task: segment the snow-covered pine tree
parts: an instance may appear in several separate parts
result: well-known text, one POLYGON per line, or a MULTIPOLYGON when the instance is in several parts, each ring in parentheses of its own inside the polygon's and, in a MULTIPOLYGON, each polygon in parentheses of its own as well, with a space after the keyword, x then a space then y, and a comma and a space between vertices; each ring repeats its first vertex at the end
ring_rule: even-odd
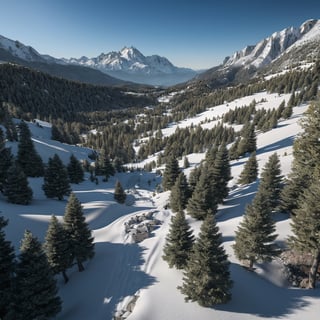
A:
POLYGON ((208 307, 228 302, 231 298, 231 294, 232 280, 230 279, 229 262, 222 244, 221 234, 217 225, 213 214, 209 214, 202 224, 199 235, 193 246, 193 248, 184 273, 183 282, 182 286, 178 287, 185 296, 185 300, 197 301, 201 306, 208 307))
POLYGON ((265 195, 263 192, 257 192, 251 204, 247 205, 243 219, 240 223, 236 232, 235 241, 233 247, 236 257, 241 261, 248 262, 249 269, 252 269, 255 262, 267 262, 272 260, 279 252, 274 243, 277 236, 275 233, 275 223, 271 216, 271 210, 265 195))
POLYGON ((282 186, 282 181, 283 177, 281 174, 281 166, 279 158, 276 152, 269 157, 268 161, 262 170, 259 186, 259 190, 263 189, 263 193, 264 193, 269 205, 271 210, 275 210, 278 206, 280 199, 280 194, 282 186))
POLYGON ((79 160, 72 154, 70 157, 70 160, 68 166, 67 164, 67 169, 70 182, 71 183, 75 183, 77 184, 83 181, 84 179, 84 172, 81 164, 79 160))
POLYGON ((258 165, 256 157, 256 152, 252 152, 247 162, 246 162, 242 171, 240 174, 239 178, 238 183, 242 185, 248 184, 253 182, 256 181, 258 174, 258 165))
POLYGON ((186 266, 188 259, 190 253, 193 245, 194 239, 193 233, 187 221, 183 210, 181 210, 171 217, 171 223, 169 232, 166 238, 166 243, 163 250, 163 259, 168 263, 170 268, 175 267, 178 269, 182 269, 186 266))
POLYGON ((31 133, 27 124, 22 120, 19 125, 19 141, 18 146, 17 161, 26 175, 30 177, 36 177, 43 176, 44 168, 42 160, 40 156, 37 152, 34 146, 33 142, 31 138, 31 133))
POLYGON ((42 187, 46 196, 49 198, 53 198, 57 197, 59 201, 64 199, 62 198, 69 195, 71 191, 67 170, 60 158, 56 153, 53 158, 49 158, 48 162, 48 166, 45 172, 44 179, 44 183, 42 187))
POLYGON ((14 297, 12 307, 7 318, 16 320, 37 319, 49 319, 57 315, 61 309, 61 300, 57 294, 58 292, 56 281, 52 272, 41 244, 36 237, 33 236, 31 232, 27 230, 24 234, 21 244, 19 258, 16 268, 16 275, 14 283, 14 297))
POLYGON ((162 185, 164 190, 170 190, 173 186, 180 172, 179 167, 178 161, 175 157, 171 156, 168 160, 163 174, 162 185))
POLYGON ((66 270, 71 267, 74 259, 72 249, 71 240, 69 234, 58 220, 56 216, 52 215, 47 231, 45 239, 44 248, 50 266, 54 274, 62 273, 65 283, 67 283, 69 279, 66 273, 66 270))
POLYGON ((15 268, 15 256, 14 249, 10 242, 5 239, 5 233, 2 229, 9 223, 0 215, 0 319, 6 319, 6 316, 9 310, 9 305, 11 304, 13 297, 13 289, 12 287, 15 268))
POLYGON ((84 270, 83 262, 94 257, 94 247, 93 238, 91 232, 88 225, 85 220, 85 217, 83 213, 82 206, 80 202, 72 192, 70 196, 65 210, 64 219, 64 227, 69 234, 71 239, 72 253, 78 264, 78 269, 80 272, 84 270))
POLYGON ((289 245, 295 250, 304 253, 311 254, 313 261, 309 271, 309 288, 316 288, 317 272, 320 262, 320 210, 319 206, 320 198, 320 187, 319 178, 318 176, 304 192, 299 202, 299 207, 294 211, 294 215, 292 215, 292 222, 291 224, 293 235, 289 237, 289 245))
POLYGON ((125 203, 126 198, 126 194, 119 180, 118 180, 115 185, 114 198, 118 203, 123 204, 125 203))
POLYGON ((190 192, 186 176, 183 172, 181 172, 176 180, 176 181, 174 185, 171 190, 170 199, 170 208, 171 208, 173 212, 178 212, 185 209, 190 195, 190 192))
POLYGON ((4 189, 3 187, 4 194, 7 198, 8 202, 16 204, 20 204, 25 205, 29 204, 32 200, 33 192, 29 185, 27 178, 18 163, 14 162, 8 170, 6 179, 4 183, 4 189))
POLYGON ((203 169, 202 168, 200 177, 198 182, 193 193, 192 194, 191 198, 189 198, 187 206, 187 210, 188 214, 195 218, 200 220, 204 220, 207 216, 210 211, 214 215, 217 211, 217 203, 212 193, 211 184, 210 178, 207 170, 203 169))

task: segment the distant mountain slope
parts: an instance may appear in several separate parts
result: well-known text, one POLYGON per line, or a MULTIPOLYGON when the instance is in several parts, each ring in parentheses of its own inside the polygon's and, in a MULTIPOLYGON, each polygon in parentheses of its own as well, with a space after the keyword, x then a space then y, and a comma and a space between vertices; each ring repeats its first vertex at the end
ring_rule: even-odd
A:
POLYGON ((74 58, 68 59, 58 59, 47 55, 43 55, 30 46, 27 46, 18 41, 14 41, 0 35, 0 61, 17 63, 23 65, 48 73, 52 75, 72 80, 102 85, 125 85, 131 82, 152 85, 162 85, 167 86, 187 81, 196 75, 196 71, 185 68, 179 68, 173 65, 167 58, 156 55, 148 56, 144 56, 140 51, 133 47, 128 48, 126 47, 119 52, 102 53, 98 57, 92 58, 82 57, 78 59, 74 58))
POLYGON ((189 80, 196 75, 195 71, 190 69, 175 67, 167 58, 157 55, 145 56, 137 49, 133 47, 124 47, 121 51, 117 52, 113 51, 108 53, 103 53, 96 57, 92 58, 82 57, 78 59, 74 58, 68 59, 64 59, 65 63, 85 66, 96 69, 121 79, 126 80, 156 85, 170 85, 189 80))
POLYGON ((203 80, 207 81, 214 86, 225 85, 234 82, 240 82, 249 79, 259 71, 266 68, 273 68, 274 71, 279 71, 284 68, 292 66, 296 64, 308 62, 320 57, 320 20, 307 20, 298 28, 290 27, 278 32, 275 32, 270 36, 262 40, 255 45, 247 46, 240 51, 235 52, 232 56, 226 57, 222 65, 211 69, 198 76, 196 80, 203 80))
POLYGON ((70 80, 100 85, 114 86, 117 85, 125 85, 130 84, 126 81, 120 80, 94 69, 78 65, 69 65, 63 62, 63 60, 57 59, 47 55, 42 55, 33 48, 16 41, 11 40, 0 35, 0 62, 11 62, 32 68, 52 75, 70 80))

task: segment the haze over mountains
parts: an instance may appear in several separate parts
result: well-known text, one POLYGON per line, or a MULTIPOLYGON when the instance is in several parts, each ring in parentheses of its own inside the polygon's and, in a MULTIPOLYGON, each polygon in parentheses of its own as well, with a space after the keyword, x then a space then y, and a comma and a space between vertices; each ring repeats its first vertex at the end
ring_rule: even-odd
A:
POLYGON ((173 65, 167 58, 158 55, 144 56, 136 47, 125 47, 119 52, 114 51, 107 53, 102 53, 98 56, 90 58, 83 56, 79 58, 61 59, 41 54, 31 47, 4 37, 0 35, 0 61, 8 61, 26 65, 51 74, 73 80, 106 85, 122 85, 129 81, 137 83, 160 86, 168 86, 193 80, 208 80, 211 86, 219 86, 250 79, 258 74, 258 70, 269 68, 281 70, 302 61, 306 62, 318 57, 320 52, 320 20, 306 20, 299 28, 289 27, 281 31, 276 32, 254 45, 250 45, 226 58, 220 66, 216 66, 198 75, 196 71, 186 68, 180 68, 173 65))

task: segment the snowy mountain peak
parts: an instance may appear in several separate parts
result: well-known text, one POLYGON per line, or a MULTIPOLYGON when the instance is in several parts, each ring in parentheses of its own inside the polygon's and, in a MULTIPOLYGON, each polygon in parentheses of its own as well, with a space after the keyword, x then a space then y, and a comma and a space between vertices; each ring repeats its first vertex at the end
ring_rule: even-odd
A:
MULTIPOLYGON (((270 63, 276 59, 289 48, 298 41, 307 37, 316 29, 316 26, 320 26, 320 20, 307 20, 298 28, 291 27, 283 29, 282 31, 274 32, 271 36, 264 39, 254 46, 246 46, 243 50, 235 52, 231 57, 225 59, 224 64, 225 67, 238 66, 243 66, 248 67, 252 66, 256 68, 262 67, 270 63)), ((320 29, 315 31, 320 37, 320 29)))

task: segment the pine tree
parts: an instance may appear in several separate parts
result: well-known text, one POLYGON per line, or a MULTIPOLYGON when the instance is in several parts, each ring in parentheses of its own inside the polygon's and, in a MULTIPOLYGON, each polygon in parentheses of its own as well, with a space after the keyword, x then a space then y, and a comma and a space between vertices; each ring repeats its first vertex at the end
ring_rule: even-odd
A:
POLYGON ((19 140, 18 147, 17 160, 22 169, 27 176, 32 177, 36 177, 43 176, 44 170, 43 162, 41 158, 35 149, 33 142, 31 138, 31 133, 27 124, 23 120, 19 125, 19 140))
POLYGON ((212 198, 213 202, 212 208, 214 208, 217 203, 222 203, 223 199, 227 197, 229 192, 228 185, 229 180, 231 180, 231 174, 229 160, 228 151, 225 144, 222 144, 216 153, 214 160, 207 159, 206 167, 208 171, 209 178, 212 198))
POLYGON ((243 185, 245 184, 249 184, 255 181, 257 181, 256 180, 258 176, 258 163, 256 157, 256 152, 252 152, 247 162, 246 162, 242 171, 240 174, 239 178, 238 183, 243 185))
POLYGON ((8 170, 7 174, 7 178, 4 184, 4 194, 7 198, 8 202, 18 204, 26 205, 30 203, 32 199, 33 193, 32 189, 30 187, 26 176, 19 165, 15 161, 8 170))
POLYGON ((201 306, 208 307, 228 302, 231 298, 231 294, 230 290, 232 286, 232 282, 230 278, 229 265, 230 264, 222 244, 221 234, 212 214, 210 214, 202 223, 199 235, 194 245, 187 264, 186 270, 184 274, 182 286, 179 287, 180 291, 186 296, 185 300, 197 301, 201 306))
POLYGON ((320 189, 319 178, 315 178, 309 188, 305 190, 299 202, 299 205, 292 216, 292 221, 291 226, 294 235, 289 238, 289 244, 293 249, 303 253, 309 254, 312 256, 313 260, 312 264, 309 270, 309 288, 316 288, 317 271, 320 263, 320 210, 319 206, 320 196, 320 189))
POLYGON ((186 266, 191 249, 194 241, 194 237, 186 219, 184 212, 181 210, 171 217, 171 222, 170 229, 168 234, 166 238, 166 243, 163 250, 163 259, 168 263, 170 268, 175 267, 178 269, 182 269, 186 266))
POLYGON ((251 153, 255 151, 256 151, 256 140, 255 127, 253 123, 248 122, 243 128, 241 131, 241 139, 238 145, 238 148, 237 153, 239 156, 244 154, 248 152, 251 153))
POLYGON ((294 158, 292 164, 292 168, 285 185, 281 193, 281 209, 285 211, 290 212, 298 207, 299 199, 305 189, 309 188, 312 179, 316 174, 315 170, 317 167, 318 162, 320 158, 320 143, 319 145, 320 137, 320 102, 311 104, 305 114, 305 118, 301 122, 301 127, 303 128, 303 132, 295 139, 293 147, 293 154, 294 158))
POLYGON ((5 319, 7 314, 9 310, 9 306, 11 303, 13 298, 12 293, 12 284, 15 268, 15 256, 14 249, 9 241, 5 240, 5 234, 3 228, 9 223, 0 215, 0 319, 5 319))
POLYGON ((187 156, 185 156, 184 159, 184 168, 186 169, 190 167, 190 164, 187 156))
POLYGON ((277 236, 275 233, 275 223, 271 217, 271 210, 263 193, 258 191, 251 204, 247 205, 244 216, 236 232, 235 243, 233 247, 236 257, 241 261, 247 261, 251 270, 255 262, 266 262, 270 261, 279 253, 274 244, 274 242, 277 236))
POLYGON ((181 172, 178 177, 174 185, 171 190, 170 199, 170 208, 171 208, 173 212, 178 212, 185 209, 189 198, 190 194, 189 188, 186 176, 183 172, 181 172))
POLYGON ((180 172, 179 167, 179 165, 177 159, 174 157, 170 157, 165 167, 165 168, 162 181, 163 188, 166 192, 166 190, 170 190, 173 186, 180 172))
POLYGON ((54 158, 49 158, 48 166, 45 172, 44 179, 44 183, 42 187, 46 196, 49 198, 53 198, 57 197, 59 201, 64 199, 62 198, 69 195, 71 191, 68 175, 67 169, 66 168, 57 154, 52 157, 54 158))
POLYGON ((2 192, 6 180, 8 176, 8 171, 10 167, 13 163, 13 157, 10 148, 6 148, 4 146, 1 150, 0 148, 0 192, 2 192))
POLYGON ((30 319, 49 319, 59 313, 61 309, 61 301, 57 294, 58 291, 55 279, 49 265, 41 244, 36 237, 34 237, 30 231, 26 231, 21 243, 19 259, 16 269, 16 276, 14 286, 14 295, 12 310, 11 308, 9 319, 23 320, 30 319))
POLYGON ((67 283, 69 279, 65 271, 72 266, 73 258, 71 240, 68 233, 63 226, 53 214, 51 219, 46 235, 44 247, 45 252, 47 256, 48 262, 54 274, 62 273, 65 283, 67 283))
POLYGON ((217 212, 217 203, 214 198, 211 192, 209 176, 207 173, 207 170, 202 170, 201 175, 193 193, 191 197, 188 201, 187 208, 188 214, 195 218, 200 220, 204 220, 210 211, 214 214, 217 212))
POLYGON ((123 204, 125 203, 126 198, 126 194, 120 182, 121 181, 117 181, 115 186, 114 197, 114 198, 118 203, 123 204))
POLYGON ((70 161, 68 165, 67 166, 68 174, 70 182, 71 183, 75 183, 77 184, 83 181, 84 179, 84 172, 80 162, 73 154, 70 157, 70 161))
POLYGON ((281 164, 277 153, 270 156, 262 171, 261 176, 259 187, 259 190, 264 189, 263 191, 268 201, 268 205, 270 206, 271 210, 275 210, 278 206, 280 198, 280 194, 282 185, 281 164))
POLYGON ((199 180, 201 174, 201 170, 202 166, 200 165, 199 167, 195 167, 191 170, 188 181, 190 190, 190 196, 191 196, 196 187, 197 184, 199 180))
POLYGON ((105 181, 108 181, 109 177, 114 175, 115 174, 115 170, 111 162, 108 154, 105 148, 103 148, 99 154, 97 172, 96 170, 96 175, 104 175, 105 177, 105 181))
POLYGON ((72 192, 71 194, 65 211, 64 218, 64 226, 69 235, 71 239, 72 253, 76 260, 78 265, 78 269, 80 272, 84 270, 83 262, 94 257, 94 247, 93 238, 90 230, 87 223, 86 223, 81 204, 80 202, 72 192))

